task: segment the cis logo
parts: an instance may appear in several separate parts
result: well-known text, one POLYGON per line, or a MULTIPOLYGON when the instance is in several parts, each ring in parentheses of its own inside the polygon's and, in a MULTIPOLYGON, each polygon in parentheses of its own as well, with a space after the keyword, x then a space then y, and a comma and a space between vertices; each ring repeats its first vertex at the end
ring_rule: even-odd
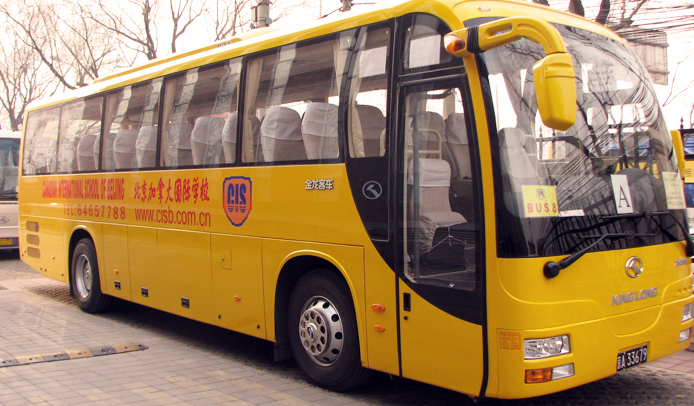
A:
POLYGON ((223 208, 230 222, 237 227, 242 226, 248 217, 252 207, 252 183, 249 177, 238 177, 226 177, 223 184, 223 208))

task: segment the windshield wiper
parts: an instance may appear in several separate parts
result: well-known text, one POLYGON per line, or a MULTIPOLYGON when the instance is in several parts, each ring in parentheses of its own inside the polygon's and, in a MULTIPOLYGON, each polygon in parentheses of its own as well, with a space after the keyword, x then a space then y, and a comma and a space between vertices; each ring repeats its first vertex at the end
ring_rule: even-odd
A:
POLYGON ((581 236, 581 238, 586 239, 597 238, 596 241, 580 251, 573 254, 563 259, 558 262, 550 261, 544 265, 543 270, 545 276, 550 279, 556 277, 560 272, 562 270, 568 267, 590 250, 605 239, 631 238, 636 237, 652 237, 658 234, 646 233, 630 233, 614 233, 591 236, 581 236))
MULTIPOLYGON (((687 227, 670 211, 647 211, 640 213, 630 213, 615 215, 604 215, 599 217, 602 219, 631 218, 645 218, 650 220, 652 216, 659 216, 666 215, 671 217, 675 222, 683 233, 685 240, 685 254, 689 257, 694 256, 694 243, 687 227)), ((662 229, 662 225, 656 222, 657 225, 662 229)))

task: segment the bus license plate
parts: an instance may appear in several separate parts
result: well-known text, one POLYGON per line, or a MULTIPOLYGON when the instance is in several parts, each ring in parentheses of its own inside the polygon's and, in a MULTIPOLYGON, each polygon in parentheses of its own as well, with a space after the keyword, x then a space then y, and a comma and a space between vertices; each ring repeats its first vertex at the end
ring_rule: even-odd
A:
POLYGON ((0 239, 0 245, 12 245, 13 242, 11 238, 7 238, 9 239, 0 239))
POLYGON ((647 362, 648 346, 644 345, 639 347, 622 352, 619 353, 617 359, 617 372, 626 369, 642 364, 647 362))

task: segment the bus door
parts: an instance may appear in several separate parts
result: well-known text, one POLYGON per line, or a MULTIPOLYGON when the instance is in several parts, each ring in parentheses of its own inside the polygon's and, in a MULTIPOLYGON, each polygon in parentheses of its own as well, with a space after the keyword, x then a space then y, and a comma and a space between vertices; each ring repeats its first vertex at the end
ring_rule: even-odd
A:
POLYGON ((462 103, 467 91, 465 75, 458 75, 400 84, 398 95, 398 122, 396 132, 398 146, 397 229, 399 320, 401 374, 405 377, 469 393, 481 391, 484 373, 484 305, 482 216, 478 165, 475 156, 477 150, 472 128, 470 103, 462 103))

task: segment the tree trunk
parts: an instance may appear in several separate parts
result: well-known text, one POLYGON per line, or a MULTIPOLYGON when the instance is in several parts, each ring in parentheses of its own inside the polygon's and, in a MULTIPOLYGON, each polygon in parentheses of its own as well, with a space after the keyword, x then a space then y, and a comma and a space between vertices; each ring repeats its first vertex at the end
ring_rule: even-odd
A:
POLYGON ((602 0, 601 2, 599 11, 595 21, 603 25, 605 25, 607 21, 609 15, 610 9, 610 0, 602 0))
POLYGON ((569 12, 582 16, 585 16, 585 13, 584 8, 582 4, 582 0, 570 0, 569 7, 569 12))

